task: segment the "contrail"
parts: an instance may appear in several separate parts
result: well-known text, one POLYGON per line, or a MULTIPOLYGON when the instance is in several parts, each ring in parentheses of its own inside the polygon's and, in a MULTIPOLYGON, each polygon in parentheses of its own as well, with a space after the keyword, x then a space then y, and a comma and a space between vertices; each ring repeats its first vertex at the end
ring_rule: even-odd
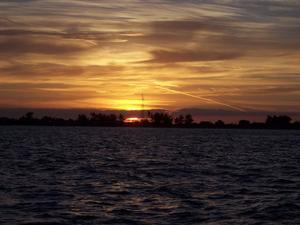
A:
POLYGON ((161 89, 169 91, 175 93, 187 96, 198 99, 211 103, 217 104, 220 105, 225 106, 232 109, 237 110, 241 112, 245 112, 245 110, 241 108, 231 105, 224 103, 211 99, 195 95, 180 91, 179 91, 164 87, 160 85, 155 82, 154 82, 157 87, 161 89))

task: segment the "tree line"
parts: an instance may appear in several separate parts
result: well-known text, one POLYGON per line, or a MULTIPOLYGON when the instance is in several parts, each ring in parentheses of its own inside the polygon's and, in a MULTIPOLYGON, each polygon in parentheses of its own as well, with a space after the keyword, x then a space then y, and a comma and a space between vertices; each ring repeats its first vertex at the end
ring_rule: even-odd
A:
POLYGON ((4 117, 0 117, 0 125, 20 125, 43 126, 89 126, 128 127, 162 127, 193 128, 221 128, 260 129, 300 129, 300 122, 292 122, 292 118, 286 115, 278 115, 267 116, 265 122, 252 122, 248 120, 241 120, 237 123, 226 123, 221 120, 215 122, 207 121, 195 122, 191 114, 175 116, 173 116, 169 113, 163 112, 148 113, 148 118, 132 123, 126 123, 125 118, 122 114, 118 115, 112 114, 96 113, 94 112, 89 115, 81 114, 80 113, 76 119, 66 119, 47 116, 40 118, 35 117, 33 112, 29 112, 17 119, 4 117))

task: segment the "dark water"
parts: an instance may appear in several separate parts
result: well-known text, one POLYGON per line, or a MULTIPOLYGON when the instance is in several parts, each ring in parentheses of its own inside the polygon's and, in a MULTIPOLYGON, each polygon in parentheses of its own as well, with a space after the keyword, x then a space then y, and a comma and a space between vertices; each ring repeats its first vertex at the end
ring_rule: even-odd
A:
POLYGON ((300 131, 226 130, 177 129, 92 128, 9 127, 0 127, 0 225, 28 224, 174 224, 300 224, 300 131))

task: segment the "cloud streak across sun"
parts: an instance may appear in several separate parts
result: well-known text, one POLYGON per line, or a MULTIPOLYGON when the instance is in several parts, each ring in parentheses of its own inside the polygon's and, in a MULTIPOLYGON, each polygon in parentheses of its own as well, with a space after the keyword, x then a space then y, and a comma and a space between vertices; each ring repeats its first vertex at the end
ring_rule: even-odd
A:
POLYGON ((94 0, 2 0, 0 6, 0 107, 112 108, 137 109, 141 92, 145 93, 147 108, 172 109, 192 107, 215 108, 250 109, 280 111, 300 111, 300 68, 299 64, 300 54, 300 2, 292 0, 218 0, 152 0, 147 1, 133 0, 98 1, 94 0), (149 80, 153 80, 170 86, 155 87, 149 80), (210 100, 201 102, 195 96, 210 100))

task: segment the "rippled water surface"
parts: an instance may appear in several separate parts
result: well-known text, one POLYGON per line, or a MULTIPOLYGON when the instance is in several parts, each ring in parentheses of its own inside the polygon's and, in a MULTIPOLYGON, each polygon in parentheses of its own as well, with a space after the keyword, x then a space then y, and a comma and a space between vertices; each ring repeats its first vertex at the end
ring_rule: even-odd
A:
POLYGON ((28 224, 174 224, 300 224, 300 131, 238 130, 171 129, 97 128, 24 127, 0 127, 0 225, 28 224))

